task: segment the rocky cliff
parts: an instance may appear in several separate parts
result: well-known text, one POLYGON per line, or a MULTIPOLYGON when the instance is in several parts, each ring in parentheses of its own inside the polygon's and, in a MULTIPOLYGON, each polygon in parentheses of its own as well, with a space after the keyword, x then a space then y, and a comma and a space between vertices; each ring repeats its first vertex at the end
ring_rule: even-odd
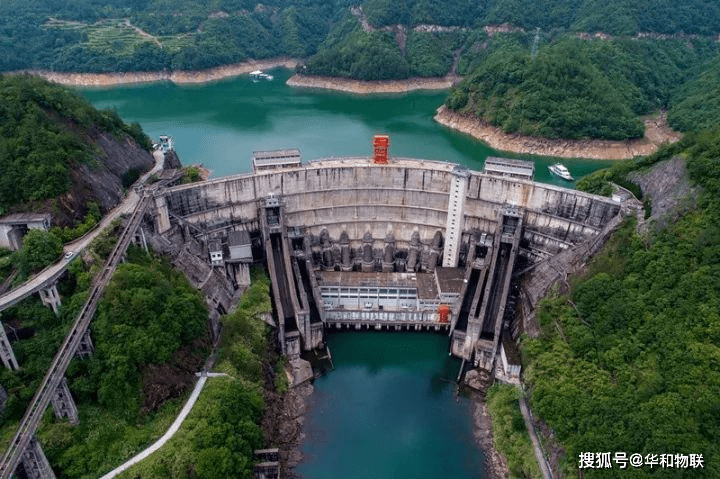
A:
POLYGON ((67 225, 84 217, 88 202, 95 201, 103 214, 121 202, 125 195, 126 184, 135 176, 149 170, 154 164, 154 159, 151 153, 144 149, 129 137, 119 139, 105 132, 98 132, 88 139, 96 151, 94 161, 88 164, 79 164, 72 170, 72 185, 69 191, 55 200, 48 201, 39 209, 53 214, 53 224, 67 225))
POLYGON ((694 205, 698 191, 698 187, 691 185, 686 166, 686 161, 682 158, 678 156, 658 163, 645 171, 631 173, 628 178, 635 182, 641 187, 644 198, 648 199, 652 214, 650 219, 661 229, 669 222, 682 215, 687 208, 694 205))
POLYGON ((69 225, 84 218, 89 202, 97 203, 101 213, 105 213, 121 201, 125 190, 141 173, 154 166, 154 159, 150 152, 151 143, 138 124, 127 125, 114 110, 98 110, 85 98, 75 91, 30 75, 0 75, 0 185, 0 215, 17 212, 51 213, 54 224, 69 225))

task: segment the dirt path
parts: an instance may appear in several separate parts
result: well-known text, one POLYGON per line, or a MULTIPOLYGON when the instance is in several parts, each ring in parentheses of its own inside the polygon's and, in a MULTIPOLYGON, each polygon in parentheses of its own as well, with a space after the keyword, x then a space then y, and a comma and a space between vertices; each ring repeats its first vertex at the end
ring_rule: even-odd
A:
POLYGON ((552 473, 541 448, 539 439, 538 439, 527 402, 525 397, 520 398, 520 409, 528 431, 530 438, 532 442, 538 464, 542 472, 544 479, 553 479, 552 473))
POLYGON ((501 129, 493 126, 471 115, 460 114, 441 106, 434 118, 438 123, 465 133, 484 141, 494 149, 518 153, 571 158, 608 159, 628 159, 636 156, 653 154, 663 142, 673 143, 682 136, 667 127, 665 114, 661 113, 645 119, 646 134, 644 138, 624 141, 549 139, 504 133, 501 129))
POLYGON ((134 29, 138 34, 144 37, 148 38, 156 44, 161 48, 163 48, 163 46, 159 40, 154 36, 136 26, 131 24, 128 18, 125 21, 125 25, 130 28, 134 29))

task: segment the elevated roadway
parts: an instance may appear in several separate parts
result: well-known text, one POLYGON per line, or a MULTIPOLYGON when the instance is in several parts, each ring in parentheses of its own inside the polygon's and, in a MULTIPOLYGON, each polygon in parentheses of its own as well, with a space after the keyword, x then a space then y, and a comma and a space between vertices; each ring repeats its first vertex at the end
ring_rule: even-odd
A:
MULTIPOLYGON (((88 297, 32 400, 9 447, 6 451, 0 463, 0 478, 10 478, 21 460, 26 450, 33 440, 37 427, 48 405, 63 379, 66 370, 92 320, 103 292, 141 222, 152 200, 152 191, 144 191, 140 188, 132 189, 124 201, 105 216, 92 231, 64 246, 65 255, 62 259, 34 276, 20 286, 0 296, 0 311, 12 306, 31 294, 42 290, 53 284, 61 276, 77 253, 84 249, 113 221, 124 214, 131 214, 130 219, 98 277, 94 280, 88 297)), ((164 161, 163 151, 154 151, 155 166, 140 178, 136 185, 143 185, 150 176, 162 170, 164 161)))
MULTIPOLYGON (((122 215, 132 213, 137 207, 142 197, 133 189, 122 203, 106 214, 100 222, 94 229, 83 236, 64 245, 64 257, 33 276, 24 283, 0 296, 0 312, 18 303, 30 295, 38 292, 54 284, 65 271, 70 263, 78 253, 82 251, 113 221, 122 215)), ((153 153, 155 161, 154 167, 142 176, 136 184, 144 184, 150 176, 162 170, 164 159, 162 151, 157 150, 153 153)))
POLYGON ((9 479, 22 458, 23 454, 33 438, 38 425, 53 395, 63 379, 66 370, 84 334, 93 318, 100 299, 117 266, 121 260, 141 221, 151 200, 151 196, 147 194, 138 199, 135 208, 128 224, 122 233, 114 249, 107 260, 100 274, 94 281, 85 304, 77 317, 30 404, 10 445, 0 463, 0 478, 9 479))

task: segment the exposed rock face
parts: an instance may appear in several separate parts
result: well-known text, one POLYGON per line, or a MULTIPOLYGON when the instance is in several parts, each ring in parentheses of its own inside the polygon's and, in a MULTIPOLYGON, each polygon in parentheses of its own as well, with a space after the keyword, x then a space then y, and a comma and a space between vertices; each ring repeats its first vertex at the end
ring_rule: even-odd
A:
POLYGON ((28 73, 38 75, 59 84, 75 86, 105 86, 166 81, 170 81, 177 84, 196 84, 219 80, 225 78, 245 74, 258 69, 262 70, 281 66, 293 70, 299 61, 295 59, 282 57, 273 59, 259 60, 251 60, 243 63, 220 66, 206 70, 198 71, 176 71, 172 72, 164 71, 134 72, 100 73, 82 73, 58 72, 43 70, 22 70, 14 73, 28 73))
POLYGON ((550 139, 525 136, 515 133, 506 133, 471 114, 458 113, 443 106, 437 110, 434 120, 443 125, 471 135, 476 138, 482 140, 495 149, 520 153, 572 158, 609 159, 626 159, 641 155, 653 154, 661 144, 677 141, 681 135, 667 128, 663 114, 658 118, 649 118, 645 120, 646 133, 644 138, 620 141, 589 139, 582 140, 550 139))
POLYGON ((274 391, 265 390, 266 411, 262 420, 262 427, 265 434, 267 443, 279 448, 280 464, 283 477, 287 479, 299 477, 291 470, 301 462, 302 456, 299 446, 304 437, 302 430, 307 404, 314 389, 312 383, 304 382, 281 395, 274 391))
POLYGON ((660 162, 646 172, 632 172, 628 177, 642 188, 644 197, 650 198, 652 214, 651 218, 662 223, 672 218, 673 215, 681 213, 680 208, 684 200, 689 200, 688 204, 693 203, 694 198, 697 193, 697 189, 692 187, 689 181, 684 158, 675 157, 671 159, 660 162))
POLYGON ((289 362, 291 378, 290 378, 290 387, 294 388, 301 385, 306 382, 312 380, 314 376, 312 368, 309 362, 298 358, 299 359, 294 359, 289 362))
POLYGON ((285 84, 295 87, 318 88, 349 92, 359 94, 388 93, 401 93, 418 90, 440 90, 450 88, 457 82, 457 78, 452 77, 412 78, 400 80, 367 81, 344 78, 295 74, 285 84))
POLYGON ((163 168, 168 170, 173 169, 179 169, 183 167, 175 151, 170 149, 165 155, 165 159, 164 163, 163 168))
POLYGON ((483 394, 485 394, 487 390, 492 384, 493 378, 488 371, 479 368, 477 369, 473 369, 467 372, 464 379, 466 385, 471 388, 483 394))
POLYGON ((206 335, 195 340, 192 345, 186 345, 175 352, 172 361, 160 364, 149 364, 142 369, 144 402, 143 409, 147 411, 155 411, 168 400, 181 396, 186 391, 191 390, 196 379, 195 372, 202 369, 205 359, 205 355, 197 352, 201 350, 209 350, 211 346, 209 337, 206 335))
POLYGON ((124 199, 125 193, 122 181, 123 176, 131 170, 136 169, 142 172, 149 170, 154 164, 153 156, 128 137, 123 140, 119 141, 107 133, 99 133, 96 137, 88 139, 97 146, 98 153, 95 158, 95 165, 81 164, 72 171, 72 185, 69 191, 58 198, 57 203, 58 208, 47 207, 42 209, 51 213, 55 224, 66 225, 83 218, 88 200, 97 202, 103 214, 110 210, 124 199))

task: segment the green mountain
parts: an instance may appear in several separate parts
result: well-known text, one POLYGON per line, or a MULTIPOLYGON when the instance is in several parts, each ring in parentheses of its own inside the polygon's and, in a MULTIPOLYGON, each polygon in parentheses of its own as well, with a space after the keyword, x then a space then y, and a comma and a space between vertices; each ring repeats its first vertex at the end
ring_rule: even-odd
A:
POLYGON ((123 195, 123 176, 130 172, 149 169, 155 163, 149 151, 152 145, 138 124, 126 125, 113 110, 98 111, 89 102, 74 91, 32 76, 3 75, 0 79, 0 215, 15 210, 30 209, 35 212, 46 210, 54 214, 54 222, 69 223, 83 218, 89 201, 96 201, 103 212, 116 204, 123 195), (65 195, 72 190, 73 195, 65 195))
POLYGON ((584 469, 578 474, 579 455, 584 452, 623 452, 642 455, 645 466, 634 469, 632 477, 718 477, 720 473, 720 410, 717 398, 720 392, 720 318, 717 305, 720 301, 720 147, 720 129, 688 134, 680 142, 664 148, 651 157, 620 163, 595 176, 631 178, 645 177, 645 196, 653 197, 653 204, 667 204, 673 185, 689 181, 698 193, 679 198, 675 207, 662 214, 654 212, 645 231, 638 233, 634 219, 629 220, 590 263, 584 276, 570 279, 567 292, 544 299, 538 314, 541 332, 538 338, 525 338, 522 343, 525 372, 524 378, 534 410, 554 432, 566 454, 561 463, 566 478, 621 477, 623 473, 614 462, 612 470, 584 469), (676 455, 702 455, 703 468, 676 465, 673 469, 649 466, 647 461, 669 454, 676 455))
MULTIPOLYGON (((678 88, 688 81, 694 81, 694 75, 715 52, 715 47, 710 40, 650 40, 646 39, 588 40, 565 36, 541 46, 527 45, 527 36, 517 35, 490 40, 471 74, 451 92, 446 102, 447 106, 456 111, 473 114, 506 132, 551 138, 595 138, 621 140, 643 136, 643 127, 638 117, 660 109, 678 108, 685 104, 682 99, 697 93, 698 88, 678 88)), ((683 131, 693 129, 699 120, 687 114, 685 123, 671 121, 683 131)), ((715 79, 709 71, 704 77, 710 82, 715 79)), ((671 109, 671 119, 676 116, 671 109)))

